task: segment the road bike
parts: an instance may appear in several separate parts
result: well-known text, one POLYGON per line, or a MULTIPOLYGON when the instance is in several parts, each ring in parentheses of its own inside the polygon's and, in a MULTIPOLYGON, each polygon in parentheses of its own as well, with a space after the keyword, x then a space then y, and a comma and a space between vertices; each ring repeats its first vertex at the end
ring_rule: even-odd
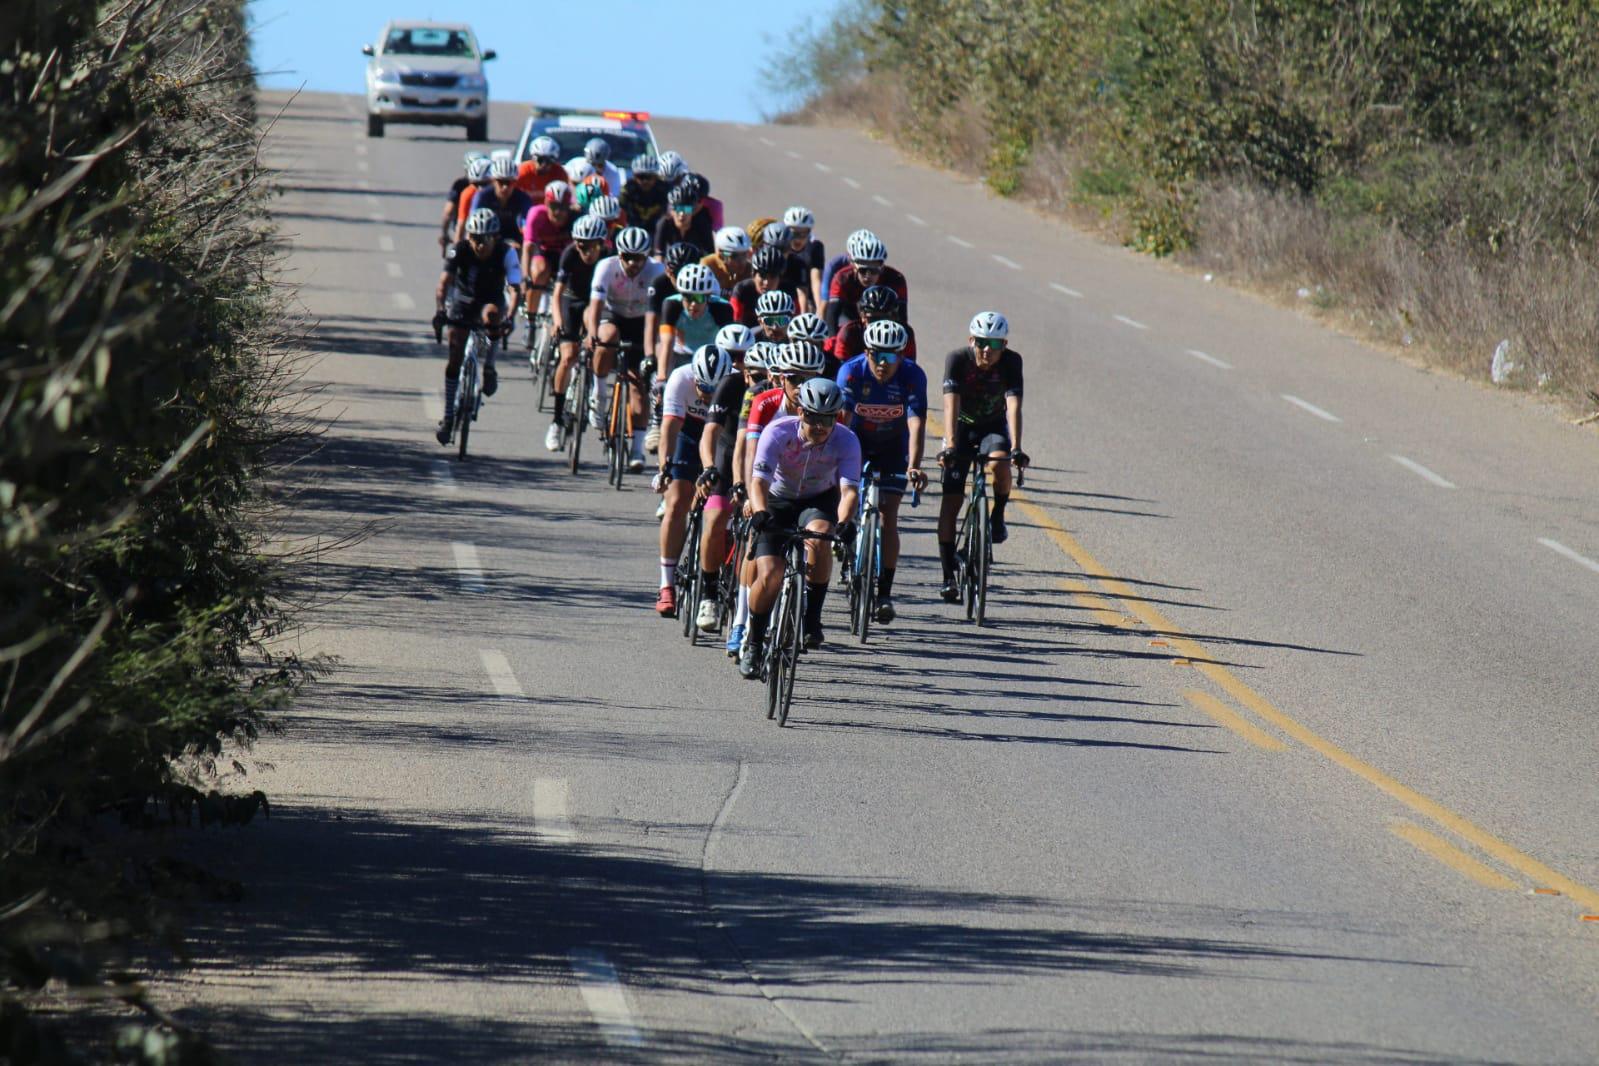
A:
MULTIPOLYGON (((981 627, 985 622, 989 580, 993 562, 991 515, 988 496, 987 467, 992 460, 987 456, 974 452, 964 460, 970 464, 968 496, 957 540, 956 553, 956 573, 968 619, 981 627)), ((1019 487, 1023 482, 1023 472, 1018 468, 1015 481, 1019 487)))
POLYGON ((588 398, 594 386, 592 352, 585 343, 579 349, 578 359, 571 372, 566 392, 565 417, 562 422, 563 448, 569 452, 569 473, 575 475, 578 470, 582 439, 589 422, 588 398))
POLYGON ((645 376, 641 381, 627 368, 629 362, 628 353, 639 351, 639 345, 623 340, 620 345, 618 364, 621 369, 611 392, 611 405, 607 416, 604 443, 608 459, 608 479, 618 491, 622 488, 630 456, 635 425, 631 401, 632 388, 647 389, 648 369, 647 361, 639 372, 645 376))
POLYGON ((728 526, 726 551, 719 571, 718 590, 719 609, 718 614, 718 630, 726 632, 736 613, 741 575, 748 549, 749 520, 743 513, 745 495, 741 486, 737 486, 727 497, 732 516, 728 526))
MULTIPOLYGON (((483 400, 480 382, 481 371, 491 357, 495 338, 489 327, 480 323, 471 327, 466 340, 463 357, 457 381, 453 421, 449 430, 457 445, 458 458, 463 460, 467 457, 469 436, 472 424, 477 420, 483 400)), ((435 332, 442 342, 442 328, 435 332)))
POLYGON ((837 539, 832 533, 820 533, 805 529, 784 530, 785 570, 777 602, 771 616, 764 655, 764 674, 766 682, 767 718, 776 720, 780 727, 785 726, 789 715, 798 661, 803 649, 803 623, 808 595, 806 578, 808 573, 805 542, 811 540, 836 543, 837 539))
POLYGON ((675 576, 675 591, 678 614, 683 624, 683 634, 692 646, 697 644, 701 636, 696 620, 698 606, 703 593, 703 577, 699 563, 700 543, 703 527, 704 499, 695 498, 686 522, 685 538, 679 555, 675 576))
POLYGON ((527 343, 530 367, 534 380, 538 382, 537 410, 543 413, 549 400, 559 359, 557 339, 552 317, 546 307, 548 296, 547 291, 542 298, 539 310, 528 317, 528 339, 527 343))
MULTIPOLYGON (((881 479, 877 470, 868 461, 862 468, 860 514, 854 547, 845 551, 841 567, 844 574, 843 584, 847 592, 851 632, 862 644, 866 643, 877 606, 877 599, 882 570, 882 542, 881 479)), ((920 504, 920 491, 912 490, 909 504, 914 508, 920 504)))

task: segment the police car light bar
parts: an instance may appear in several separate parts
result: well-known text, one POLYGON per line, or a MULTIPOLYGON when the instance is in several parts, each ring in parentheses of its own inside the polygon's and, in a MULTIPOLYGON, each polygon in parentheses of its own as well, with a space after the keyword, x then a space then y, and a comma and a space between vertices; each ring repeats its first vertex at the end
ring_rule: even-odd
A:
POLYGON ((602 117, 626 121, 648 122, 650 117, 648 112, 638 111, 608 110, 601 112, 602 117))

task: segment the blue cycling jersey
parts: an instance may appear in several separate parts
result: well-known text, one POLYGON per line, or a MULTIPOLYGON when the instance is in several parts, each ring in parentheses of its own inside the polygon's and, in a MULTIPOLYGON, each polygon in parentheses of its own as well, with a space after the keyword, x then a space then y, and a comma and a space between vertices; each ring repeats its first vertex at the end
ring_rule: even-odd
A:
POLYGON ((916 364, 901 358, 895 373, 887 382, 879 382, 872 372, 865 353, 846 361, 839 371, 837 381, 844 394, 844 407, 852 416, 851 427, 861 439, 864 451, 874 451, 881 447, 907 448, 909 442, 908 417, 912 415, 925 419, 927 411, 927 382, 925 374, 916 364))

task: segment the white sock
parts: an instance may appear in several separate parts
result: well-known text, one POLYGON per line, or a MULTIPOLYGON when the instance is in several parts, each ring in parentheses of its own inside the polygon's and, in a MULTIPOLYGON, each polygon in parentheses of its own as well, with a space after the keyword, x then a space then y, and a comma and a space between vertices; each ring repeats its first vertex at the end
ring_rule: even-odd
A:
POLYGON ((741 584, 738 589, 733 625, 746 625, 749 617, 749 587, 741 584))
POLYGON ((675 581, 676 559, 660 559, 661 573, 661 588, 674 587, 675 581))
POLYGON ((637 459, 643 459, 643 445, 645 433, 643 430, 634 430, 632 434, 632 442, 631 440, 632 453, 631 457, 637 459))

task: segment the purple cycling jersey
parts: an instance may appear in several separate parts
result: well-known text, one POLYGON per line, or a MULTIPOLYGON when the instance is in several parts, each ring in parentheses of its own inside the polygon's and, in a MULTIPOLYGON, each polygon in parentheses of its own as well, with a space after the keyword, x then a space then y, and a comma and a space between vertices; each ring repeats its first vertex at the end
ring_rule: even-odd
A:
POLYGON ((801 420, 787 415, 772 422, 761 434, 754 462, 754 476, 769 484, 771 495, 785 499, 801 499, 817 495, 840 484, 856 486, 860 479, 861 453, 859 440, 848 427, 836 424, 827 440, 819 445, 808 445, 801 436, 801 420))

